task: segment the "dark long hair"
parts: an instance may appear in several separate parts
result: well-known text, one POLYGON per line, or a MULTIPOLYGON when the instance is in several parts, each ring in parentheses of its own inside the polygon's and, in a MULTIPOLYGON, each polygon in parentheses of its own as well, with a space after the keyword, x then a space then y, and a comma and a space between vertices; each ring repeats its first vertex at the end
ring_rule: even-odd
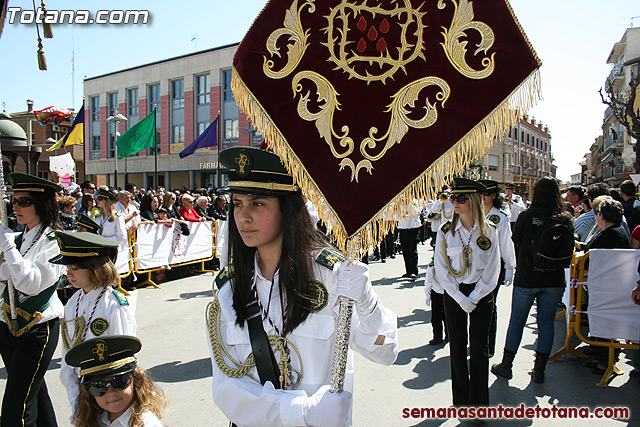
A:
POLYGON ((492 206, 500 210, 503 208, 504 202, 504 198, 500 192, 500 188, 495 188, 497 189, 490 190, 493 194, 497 194, 496 195, 492 202, 492 206))
POLYGON ((571 224, 571 216, 565 211, 558 184, 556 180, 548 177, 542 177, 536 184, 534 188, 534 193, 532 203, 530 208, 535 215, 539 217, 545 222, 551 219, 567 224, 571 224))
MULTIPOLYGON (((282 223, 282 250, 278 267, 280 299, 283 315, 283 337, 292 331, 307 318, 310 313, 315 293, 313 266, 311 252, 327 246, 326 241, 313 225, 300 193, 292 193, 278 196, 282 223)), ((257 249, 245 245, 238 231, 234 217, 234 207, 232 202, 229 213, 229 244, 230 264, 234 266, 233 297, 237 324, 242 328, 246 320, 242 309, 248 301, 251 290, 252 274, 254 270, 254 259, 257 249)))
POLYGON ((43 227, 43 231, 47 226, 55 230, 63 230, 59 220, 59 208, 53 191, 46 190, 45 192, 29 192, 30 196, 34 201, 35 210, 40 219, 40 222, 43 227))

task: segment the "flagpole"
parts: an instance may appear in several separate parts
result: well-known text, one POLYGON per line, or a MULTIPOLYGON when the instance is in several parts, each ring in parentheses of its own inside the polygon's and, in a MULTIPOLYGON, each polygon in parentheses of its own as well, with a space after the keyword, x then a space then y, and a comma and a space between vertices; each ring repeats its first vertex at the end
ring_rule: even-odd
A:
MULTIPOLYGON (((154 183, 156 190, 158 187, 158 177, 157 156, 157 134, 154 133, 154 152, 155 174, 154 183)), ((154 103, 154 132, 157 132, 157 116, 156 107, 157 107, 154 103)))
POLYGON ((217 171, 216 175, 217 183, 217 187, 220 188, 221 186, 221 181, 220 183, 221 178, 220 173, 220 147, 222 142, 221 133, 220 112, 221 111, 218 111, 217 116, 218 123, 218 127, 217 132, 218 132, 217 151, 217 171))

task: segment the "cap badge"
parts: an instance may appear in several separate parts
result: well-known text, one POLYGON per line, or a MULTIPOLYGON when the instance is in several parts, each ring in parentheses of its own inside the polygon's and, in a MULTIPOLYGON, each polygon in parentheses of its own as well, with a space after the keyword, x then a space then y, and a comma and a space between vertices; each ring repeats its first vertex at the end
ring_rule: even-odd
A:
POLYGON ((95 347, 92 351, 92 353, 96 354, 98 356, 98 360, 102 362, 105 358, 104 357, 104 353, 106 352, 107 348, 106 344, 103 342, 97 342, 95 347))
POLYGON ((240 152, 236 158, 235 157, 235 162, 238 166, 238 170, 237 172, 239 176, 243 177, 247 175, 250 171, 250 162, 249 157, 246 152, 240 152))

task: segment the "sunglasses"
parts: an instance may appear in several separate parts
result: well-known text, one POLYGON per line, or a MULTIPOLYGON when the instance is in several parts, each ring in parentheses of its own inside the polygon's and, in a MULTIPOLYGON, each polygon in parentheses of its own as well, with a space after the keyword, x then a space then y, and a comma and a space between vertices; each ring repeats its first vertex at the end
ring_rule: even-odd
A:
POLYGON ((95 397, 103 397, 107 392, 110 385, 115 389, 119 390, 123 390, 127 388, 131 382, 132 378, 129 373, 116 376, 108 380, 100 381, 95 381, 88 385, 88 392, 95 397))
POLYGON ((99 196, 95 199, 98 201, 108 200, 107 199, 107 198, 102 196, 99 196))
POLYGON ((495 194, 494 190, 487 190, 482 193, 485 196, 490 196, 494 194, 495 194))
POLYGON ((19 207, 24 208, 31 206, 34 204, 34 200, 30 198, 26 197, 22 197, 15 199, 15 197, 12 201, 12 205, 14 206, 17 204, 19 207))
POLYGON ((459 204, 463 204, 466 203, 469 198, 467 195, 461 194, 463 195, 454 195, 450 196, 451 203, 456 202, 459 204))

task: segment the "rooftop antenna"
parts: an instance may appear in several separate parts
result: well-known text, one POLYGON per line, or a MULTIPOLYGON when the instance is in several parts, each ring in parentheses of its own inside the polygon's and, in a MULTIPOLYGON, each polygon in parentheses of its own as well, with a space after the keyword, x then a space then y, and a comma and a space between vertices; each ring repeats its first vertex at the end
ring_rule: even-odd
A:
POLYGON ((630 24, 630 28, 633 28, 633 20, 636 18, 640 18, 640 16, 633 16, 635 17, 631 17, 630 20, 631 21, 630 24))
POLYGON ((75 109, 75 104, 74 106, 75 96, 75 40, 73 35, 72 38, 72 53, 71 64, 72 68, 71 72, 72 82, 72 91, 71 89, 72 96, 71 107, 74 111, 75 109))
POLYGON ((198 51, 197 50, 197 34, 192 34, 192 37, 190 41, 194 42, 194 52, 198 51))

